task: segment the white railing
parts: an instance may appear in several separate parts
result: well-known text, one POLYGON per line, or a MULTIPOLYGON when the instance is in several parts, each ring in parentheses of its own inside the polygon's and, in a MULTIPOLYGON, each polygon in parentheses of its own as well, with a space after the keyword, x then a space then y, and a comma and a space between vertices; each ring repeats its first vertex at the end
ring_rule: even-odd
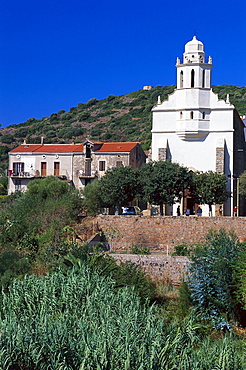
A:
POLYGON ((48 169, 44 170, 32 170, 28 172, 24 171, 21 171, 21 172, 9 170, 8 172, 8 176, 13 177, 29 178, 30 177, 43 177, 52 176, 69 178, 68 173, 66 169, 48 169))

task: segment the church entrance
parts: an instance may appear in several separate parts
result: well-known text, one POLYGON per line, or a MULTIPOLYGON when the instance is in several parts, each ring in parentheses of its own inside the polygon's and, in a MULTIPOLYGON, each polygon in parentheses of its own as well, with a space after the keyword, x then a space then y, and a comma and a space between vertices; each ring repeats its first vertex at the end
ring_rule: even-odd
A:
POLYGON ((195 198, 189 195, 189 191, 187 190, 186 189, 184 193, 183 208, 183 214, 186 214, 187 209, 189 210, 189 214, 191 215, 195 215, 199 206, 195 201, 195 198))

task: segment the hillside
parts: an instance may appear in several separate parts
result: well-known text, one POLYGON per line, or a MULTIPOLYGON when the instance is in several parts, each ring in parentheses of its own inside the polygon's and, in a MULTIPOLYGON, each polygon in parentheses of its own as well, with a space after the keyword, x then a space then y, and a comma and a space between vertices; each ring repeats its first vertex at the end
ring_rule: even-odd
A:
MULTIPOLYGON (((41 119, 30 118, 26 122, 9 126, 5 128, 0 129, 0 171, 6 167, 7 154, 9 150, 23 142, 24 138, 29 143, 39 143, 42 135, 45 139, 45 143, 66 143, 74 139, 77 143, 89 138, 92 140, 111 141, 141 141, 144 150, 149 148, 151 141, 151 108, 157 103, 157 99, 160 94, 162 101, 166 99, 168 95, 174 91, 175 86, 157 86, 149 91, 141 90, 120 96, 109 95, 105 100, 90 99, 87 103, 80 103, 75 107, 71 107, 67 113, 63 110, 41 119)), ((235 105, 240 115, 246 115, 246 87, 241 87, 230 85, 223 85, 221 86, 213 86, 213 91, 218 94, 220 99, 226 99, 226 95, 230 93, 230 102, 235 105)))

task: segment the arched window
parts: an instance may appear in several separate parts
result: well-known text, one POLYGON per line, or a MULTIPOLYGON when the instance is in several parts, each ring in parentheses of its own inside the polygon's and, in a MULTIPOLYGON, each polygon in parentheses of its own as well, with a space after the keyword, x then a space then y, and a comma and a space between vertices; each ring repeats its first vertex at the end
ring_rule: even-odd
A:
POLYGON ((194 115, 193 111, 191 111, 190 114, 190 119, 193 119, 194 115))
POLYGON ((180 74, 180 88, 183 88, 183 71, 181 71, 180 74))
POLYGON ((191 71, 191 87, 194 87, 194 82, 195 72, 193 68, 191 71))
POLYGON ((202 86, 204 89, 205 85, 205 70, 203 70, 202 75, 202 86))
POLYGON ((183 117, 183 114, 181 110, 180 115, 180 119, 184 118, 183 117))

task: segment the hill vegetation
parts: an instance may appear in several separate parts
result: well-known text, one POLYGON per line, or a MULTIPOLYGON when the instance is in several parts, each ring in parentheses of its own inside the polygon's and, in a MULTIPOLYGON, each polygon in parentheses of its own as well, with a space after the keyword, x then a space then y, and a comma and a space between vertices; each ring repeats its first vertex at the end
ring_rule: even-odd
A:
MULTIPOLYGON (((136 91, 125 95, 119 96, 110 95, 103 100, 91 99, 86 103, 80 103, 75 107, 71 107, 68 112, 61 110, 53 114, 49 117, 44 117, 40 119, 32 118, 23 123, 11 125, 0 130, 0 155, 1 169, 6 168, 8 150, 21 144, 25 138, 28 143, 39 143, 42 135, 45 139, 45 143, 67 143, 73 139, 78 143, 88 138, 92 140, 111 141, 140 141, 144 150, 148 149, 151 143, 151 109, 157 102, 158 96, 160 96, 162 101, 167 99, 168 95, 174 91, 175 86, 157 86, 149 91, 143 90, 136 91)), ((240 115, 246 115, 246 87, 241 87, 230 85, 223 85, 221 86, 213 86, 213 91, 218 94, 219 98, 226 100, 226 95, 230 94, 230 102, 234 104, 240 115)))

